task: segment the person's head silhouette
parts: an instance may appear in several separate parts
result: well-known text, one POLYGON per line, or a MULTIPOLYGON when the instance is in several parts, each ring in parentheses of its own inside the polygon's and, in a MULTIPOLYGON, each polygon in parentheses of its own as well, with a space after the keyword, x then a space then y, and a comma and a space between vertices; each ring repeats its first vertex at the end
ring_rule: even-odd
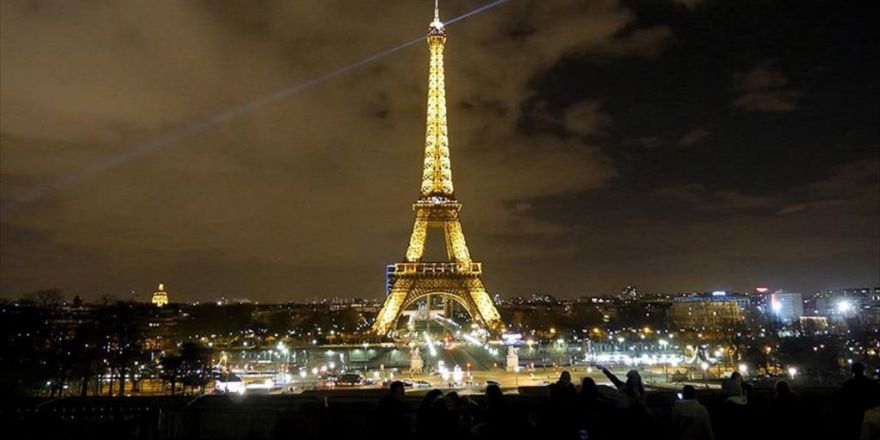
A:
POLYGON ((503 399, 503 394, 499 386, 494 384, 492 384, 487 386, 485 392, 487 397, 491 400, 499 399, 503 399))
POLYGON ((685 400, 691 400, 696 399, 696 390, 694 386, 690 385, 685 385, 682 390, 682 399, 685 400))
POLYGON ((405 388, 403 382, 397 381, 393 381, 389 386, 390 396, 397 398, 403 398, 405 395, 405 388))
POLYGON ((788 382, 784 380, 781 380, 776 383, 775 388, 776 393, 778 396, 791 395, 791 390, 790 386, 788 382))
POLYGON ((637 370, 631 370, 627 372, 626 377, 627 378, 626 383, 628 387, 638 389, 641 393, 642 389, 642 378, 637 370))
POLYGON ((582 380, 581 388, 580 392, 582 396, 593 398, 597 397, 599 392, 597 385, 593 378, 589 377, 584 377, 582 380))
POLYGON ((854 376, 859 377, 864 376, 865 368, 864 364, 860 363, 861 362, 857 362, 852 364, 851 368, 851 372, 852 372, 854 376))

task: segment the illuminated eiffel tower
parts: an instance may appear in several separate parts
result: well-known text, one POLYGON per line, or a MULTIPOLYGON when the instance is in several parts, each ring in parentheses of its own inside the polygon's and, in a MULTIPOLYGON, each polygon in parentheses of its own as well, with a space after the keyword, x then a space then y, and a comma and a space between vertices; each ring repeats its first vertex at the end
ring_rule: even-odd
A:
POLYGON ((496 331, 502 327, 499 314, 483 285, 481 278, 482 271, 481 264, 472 260, 469 253, 458 215, 461 205, 454 197, 447 131, 443 54, 446 37, 444 25, 439 19, 438 11, 435 2, 435 17, 430 24, 427 38, 430 54, 430 61, 424 165, 420 197, 413 205, 415 221, 404 262, 388 266, 389 292, 373 326, 373 330, 380 335, 388 334, 394 327, 403 310, 423 298, 429 298, 428 308, 430 314, 430 297, 437 295, 460 304, 475 321, 482 323, 485 328, 496 331), (448 260, 443 262, 423 262, 422 259, 428 228, 442 228, 445 238, 448 260))

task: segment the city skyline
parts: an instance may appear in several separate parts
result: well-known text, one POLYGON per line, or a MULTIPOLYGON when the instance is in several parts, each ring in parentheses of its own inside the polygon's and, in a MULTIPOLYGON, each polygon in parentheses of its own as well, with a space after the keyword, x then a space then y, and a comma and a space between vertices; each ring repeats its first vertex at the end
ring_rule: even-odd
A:
MULTIPOLYGON (((751 290, 760 285, 805 292, 880 284, 880 154, 877 150, 878 68, 866 13, 857 5, 818 3, 797 10, 792 4, 673 2, 634 6, 620 3, 532 2, 512 0, 455 24, 446 48, 450 143, 471 251, 485 263, 489 293, 511 296, 547 293, 564 297, 616 292, 631 283, 648 292, 751 290), (714 18, 724 17, 724 31, 704 26, 714 18)), ((63 4, 33 8, 4 1, 2 35, 2 254, 0 287, 4 300, 47 287, 88 298, 137 290, 143 296, 164 281, 172 301, 203 301, 223 297, 283 303, 323 295, 381 298, 386 265, 399 260, 411 226, 410 204, 418 183, 424 135, 426 57, 422 45, 414 45, 201 133, 95 171, 43 196, 40 189, 111 157, 126 157, 126 148, 278 89, 302 82, 424 34, 425 5, 399 1, 382 11, 350 10, 345 4, 263 5, 260 10, 236 4, 122 4, 65 11, 63 4), (88 27, 95 19, 116 23, 103 27, 88 27)), ((456 17, 480 5, 449 1, 442 8, 456 17)))

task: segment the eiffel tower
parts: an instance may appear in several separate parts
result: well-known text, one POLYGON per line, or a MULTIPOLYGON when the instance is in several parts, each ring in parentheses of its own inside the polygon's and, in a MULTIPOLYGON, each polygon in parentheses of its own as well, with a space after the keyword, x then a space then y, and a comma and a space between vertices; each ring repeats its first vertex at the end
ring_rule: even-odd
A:
POLYGON ((420 197, 413 205, 415 221, 404 262, 388 266, 389 292, 373 326, 375 332, 383 336, 393 330, 403 310, 422 298, 429 298, 429 314, 431 296, 437 295, 460 304, 473 319, 491 331, 499 331, 502 327, 500 316, 481 280, 482 266, 471 259, 459 219, 460 203, 455 199, 448 142, 443 55, 446 33, 435 2, 434 20, 430 23, 427 38, 430 55, 430 62, 424 163, 420 197), (428 228, 440 228, 444 233, 448 260, 441 262, 422 262, 428 228))

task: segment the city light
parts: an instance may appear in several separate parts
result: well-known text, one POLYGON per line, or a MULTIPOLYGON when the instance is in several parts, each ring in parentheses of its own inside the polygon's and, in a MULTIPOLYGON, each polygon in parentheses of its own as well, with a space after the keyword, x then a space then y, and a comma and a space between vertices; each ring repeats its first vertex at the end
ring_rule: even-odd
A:
POLYGON ((781 302, 776 299, 775 295, 773 296, 772 297, 771 304, 771 308, 774 313, 777 314, 782 310, 782 306, 781 302))
POLYGON ((738 370, 741 374, 745 375, 746 374, 748 370, 748 366, 744 363, 740 363, 738 366, 738 370))
POLYGON ((456 365, 453 370, 452 375, 454 382, 459 383, 462 381, 464 373, 461 368, 457 365, 456 365))
POLYGON ((427 348, 428 348, 430 356, 433 357, 437 357, 437 351, 432 340, 427 332, 423 332, 423 337, 427 348))
POLYGON ((853 306, 851 302, 849 300, 843 299, 844 300, 839 300, 836 304, 836 308, 838 313, 841 314, 846 314, 852 311, 853 310, 853 306))

